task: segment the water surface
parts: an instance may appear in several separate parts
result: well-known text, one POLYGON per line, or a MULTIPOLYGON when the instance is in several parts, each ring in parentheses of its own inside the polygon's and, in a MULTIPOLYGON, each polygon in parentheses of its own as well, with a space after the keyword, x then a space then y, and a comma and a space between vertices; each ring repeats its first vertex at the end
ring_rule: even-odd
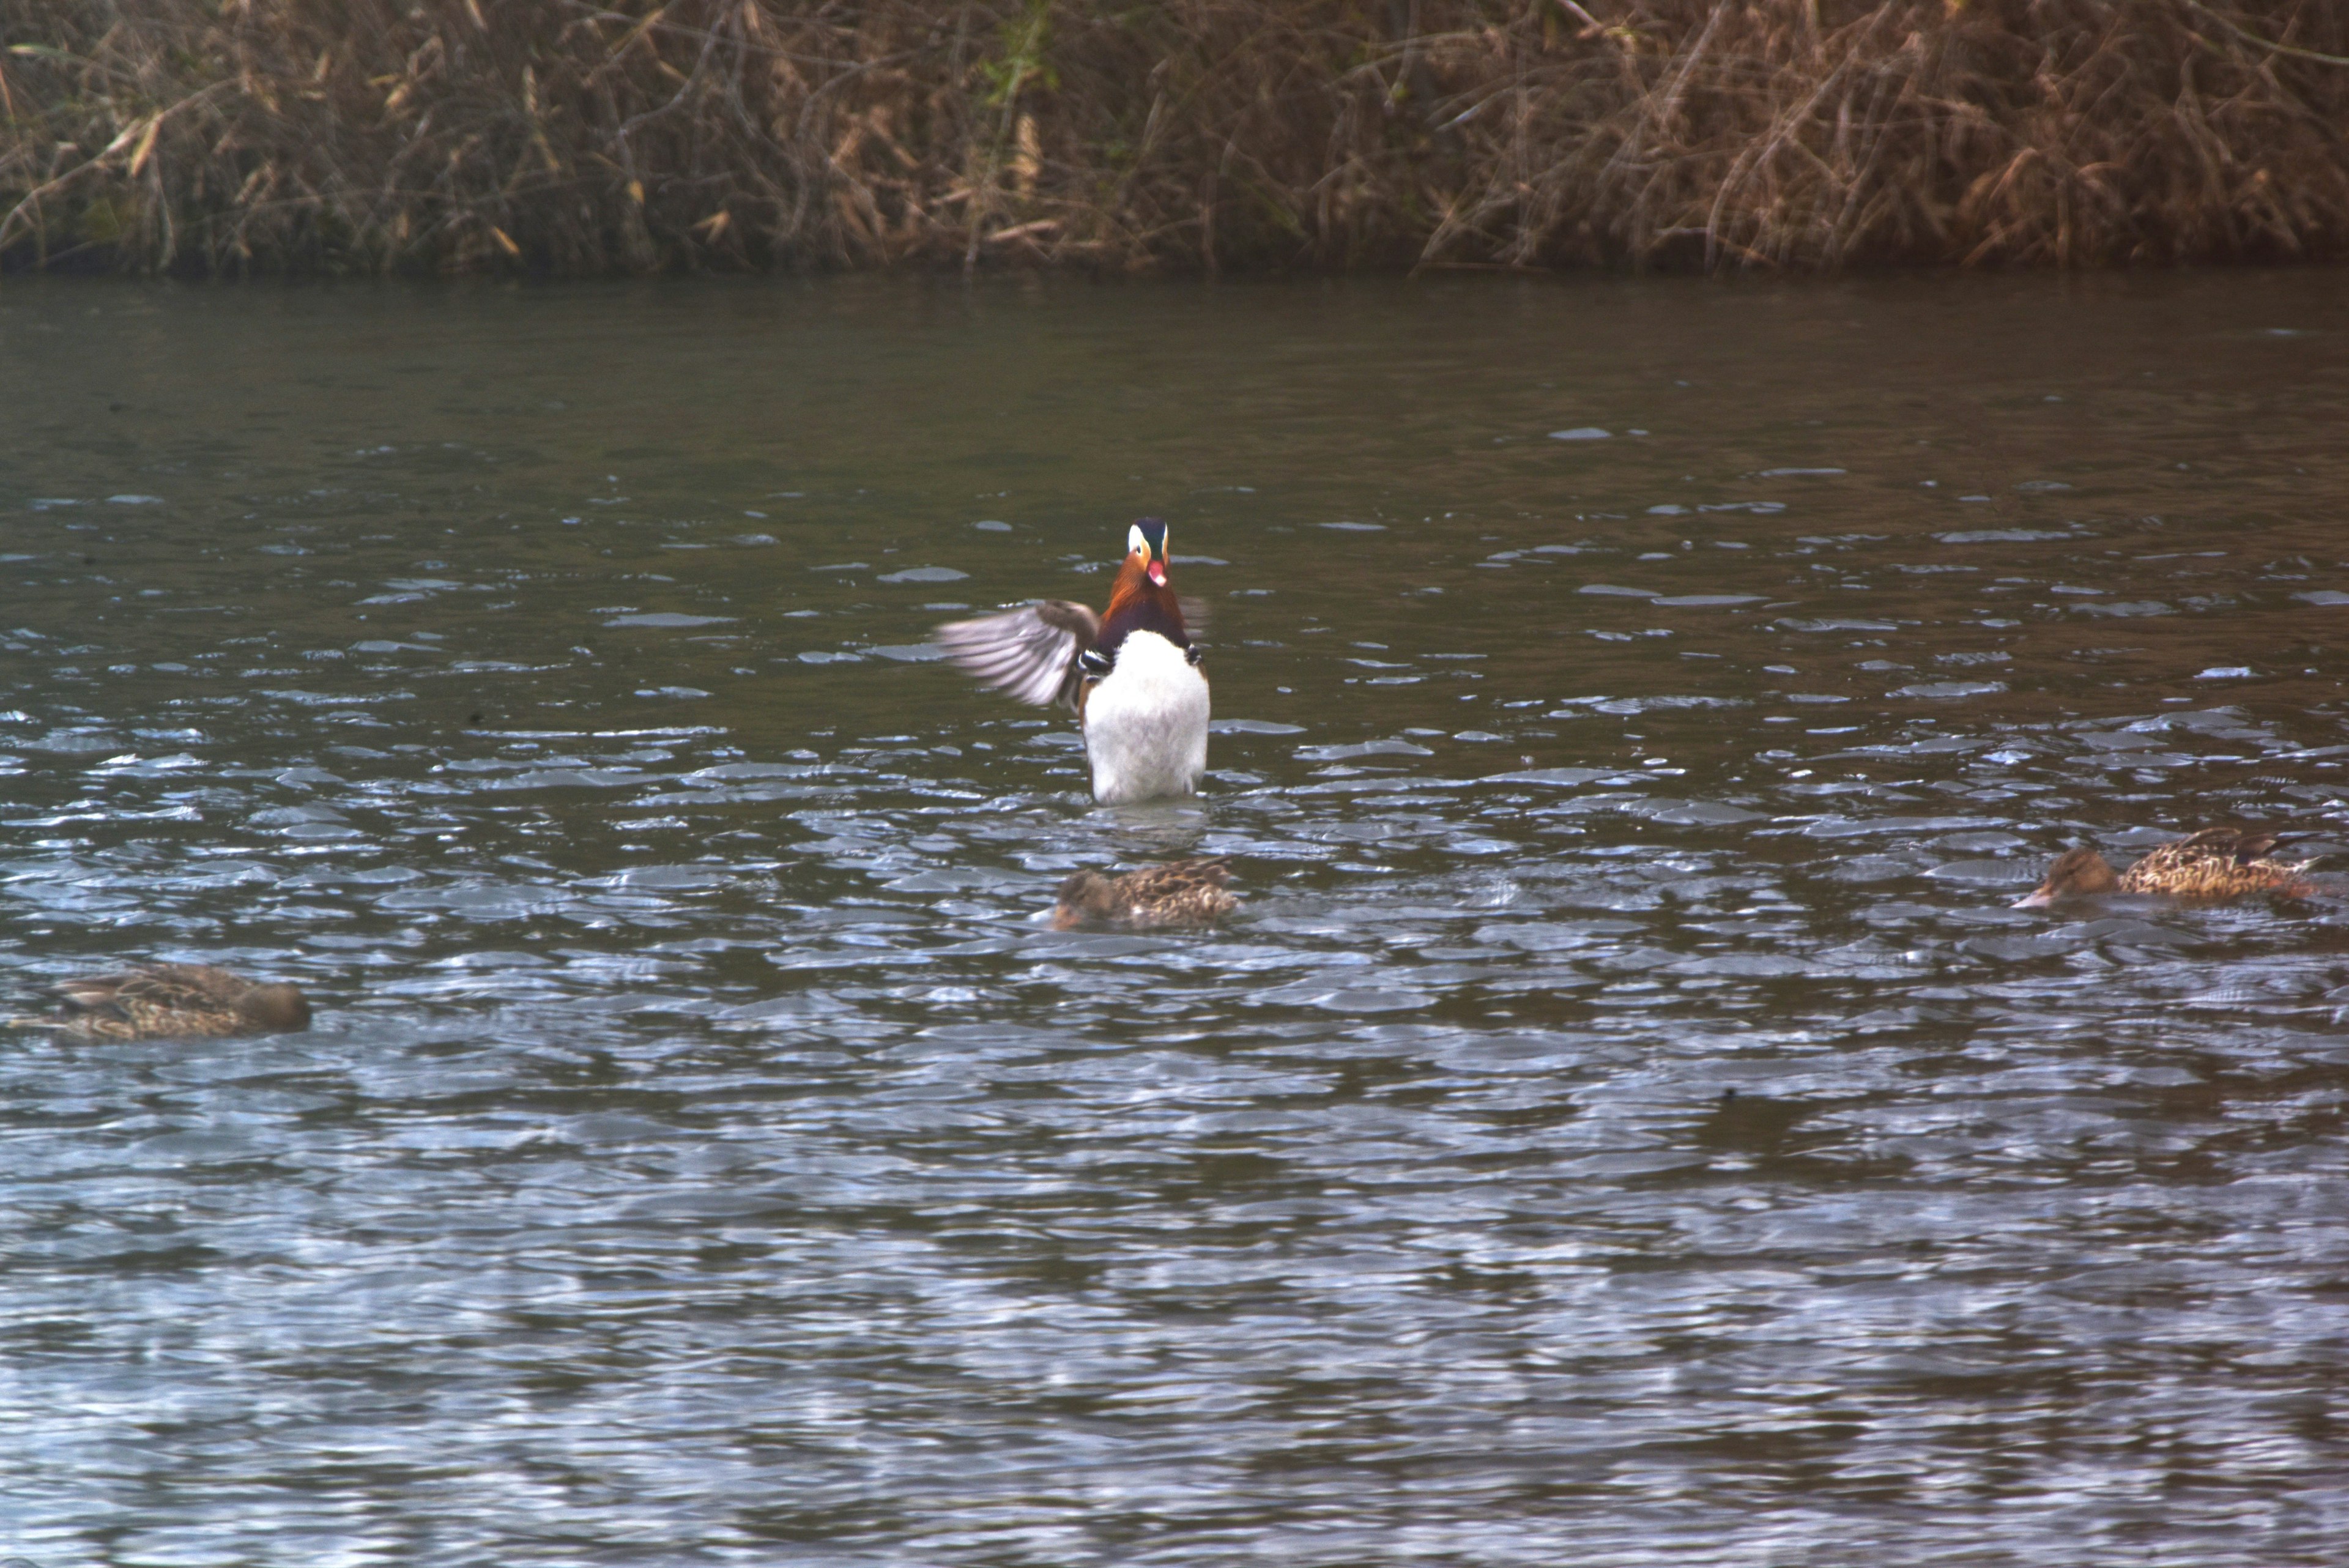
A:
POLYGON ((0 979, 16 989, 135 957, 214 961, 310 987, 318 1026, 264 1041, 81 1044, 16 1032, 0 1055, 0 1546, 35 1563, 2337 1563, 2349 1550, 2348 928, 2338 902, 2007 909, 2070 844, 2127 855, 2209 821, 2292 824, 2305 854, 2348 853, 2349 304, 2326 274, 2118 279, 1048 286, 879 281, 537 289, 23 287, 0 295, 0 979), (923 645, 936 621, 1041 594, 1096 599, 1135 514, 1170 519, 1178 586, 1206 597, 1217 730, 1197 803, 1095 808, 1066 722, 973 691, 923 645), (1054 933, 1040 923, 1060 877, 1185 852, 1229 856, 1245 906, 1215 934, 1054 933))

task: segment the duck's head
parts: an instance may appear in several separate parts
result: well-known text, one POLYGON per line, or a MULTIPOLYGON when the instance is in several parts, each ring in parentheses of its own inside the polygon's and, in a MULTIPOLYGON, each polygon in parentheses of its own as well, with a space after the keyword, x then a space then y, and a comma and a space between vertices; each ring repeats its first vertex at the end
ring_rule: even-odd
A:
POLYGON ((1059 890, 1059 902, 1050 923, 1054 929, 1069 930, 1087 920, 1109 917, 1115 909, 1115 889, 1111 878, 1091 869, 1075 872, 1064 880, 1059 890))
POLYGON ((1138 565, 1153 583, 1164 587, 1167 581, 1167 525, 1162 519, 1144 517, 1135 521, 1130 528, 1128 563, 1138 565))
POLYGON ((270 1032, 294 1033, 307 1030, 311 1021, 310 1007, 301 990, 290 983, 253 985, 235 1000, 236 1012, 254 1025, 270 1032))
POLYGON ((2041 886, 2011 907, 2019 909, 2045 907, 2068 898, 2088 897, 2111 892, 2117 884, 2117 877, 2109 865, 2095 850, 2083 847, 2070 850, 2056 859, 2041 886))

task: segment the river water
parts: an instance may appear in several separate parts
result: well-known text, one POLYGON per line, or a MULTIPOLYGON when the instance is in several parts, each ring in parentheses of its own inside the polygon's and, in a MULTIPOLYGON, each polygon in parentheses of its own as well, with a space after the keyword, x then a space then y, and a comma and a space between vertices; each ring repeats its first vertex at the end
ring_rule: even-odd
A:
POLYGON ((0 974, 21 1011, 42 981, 142 957, 216 961, 312 991, 307 1034, 197 1044, 0 1039, 0 1553, 38 1564, 2338 1563, 2349 1549, 2349 924, 2338 901, 2009 909, 2064 846, 2127 855, 2214 821, 2294 826, 2302 853, 2349 855, 2349 302, 2335 274, 2114 278, 1092 285, 872 279, 537 289, 7 285, 0 317, 0 974), (1096 808, 1067 723, 977 691, 923 646, 935 622, 1040 594, 1101 600, 1133 514, 1169 519, 1178 587, 1206 598, 1217 727, 1198 802, 1096 808), (1063 875, 1200 852, 1230 857, 1243 908, 1216 933, 1055 933, 1041 922, 1063 875))

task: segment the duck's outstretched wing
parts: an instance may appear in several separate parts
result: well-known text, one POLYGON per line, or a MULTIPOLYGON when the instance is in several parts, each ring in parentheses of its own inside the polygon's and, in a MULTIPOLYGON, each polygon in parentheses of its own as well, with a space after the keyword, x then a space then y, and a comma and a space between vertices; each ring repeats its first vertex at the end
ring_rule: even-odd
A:
POLYGON ((1048 705, 1057 701, 1072 705, 1081 676, 1078 657, 1098 640, 1101 618, 1088 607, 1070 601, 1040 600, 1019 609, 938 626, 932 638, 950 659, 987 685, 1033 705, 1048 705))

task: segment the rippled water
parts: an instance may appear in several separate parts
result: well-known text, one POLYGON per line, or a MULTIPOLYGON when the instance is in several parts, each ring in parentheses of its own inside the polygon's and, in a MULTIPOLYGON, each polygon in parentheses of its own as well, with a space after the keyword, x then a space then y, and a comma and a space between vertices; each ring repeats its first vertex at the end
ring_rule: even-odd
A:
POLYGON ((2293 824, 2307 853, 2348 854, 2349 303, 2330 274, 2193 278, 1092 286, 873 282, 560 290, 10 287, 0 299, 1 978, 17 989, 135 957, 213 961, 311 988, 318 1026, 270 1040, 89 1045, 14 1033, 0 1057, 0 1545, 35 1563, 2335 1563, 2349 1555, 2349 926, 2338 903, 2008 909, 2063 846, 2127 854, 2209 821, 2293 824), (1209 598, 1217 732, 1198 803, 1096 809, 1066 724, 975 691, 922 646, 932 623, 1038 593, 1101 598, 1130 515, 1171 519, 1178 585, 1209 598), (1245 904, 1216 934, 1055 933, 1040 921, 1068 869, 1226 854, 1245 904))

